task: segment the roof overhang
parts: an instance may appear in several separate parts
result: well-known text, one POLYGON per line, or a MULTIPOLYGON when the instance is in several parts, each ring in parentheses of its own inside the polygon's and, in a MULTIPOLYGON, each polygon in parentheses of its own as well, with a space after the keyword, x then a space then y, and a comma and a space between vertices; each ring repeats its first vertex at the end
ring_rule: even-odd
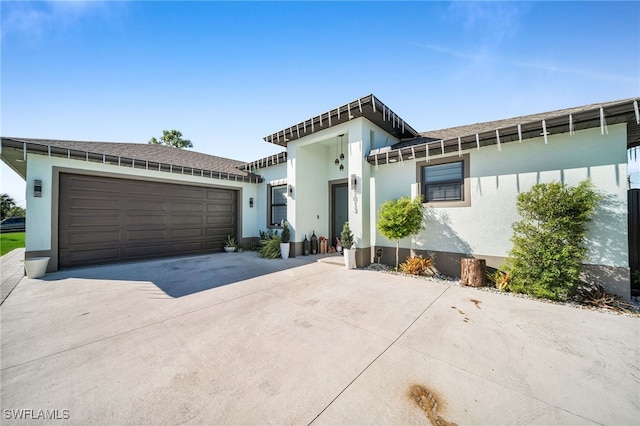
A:
POLYGON ((287 151, 283 151, 279 153, 269 156, 250 162, 244 164, 237 167, 238 169, 249 173, 253 173, 258 171, 259 169, 274 166, 281 164, 286 164, 287 160, 287 151))
POLYGON ((638 131, 640 123, 640 113, 638 109, 638 99, 628 99, 623 101, 608 103, 604 106, 596 106, 586 109, 581 109, 576 112, 557 114, 561 111, 554 112, 547 114, 537 114, 535 120, 527 120, 524 116, 521 123, 516 119, 508 120, 514 124, 473 133, 461 133, 456 137, 439 139, 425 135, 418 136, 414 139, 400 142, 393 146, 371 151, 367 157, 367 161, 371 164, 379 165, 401 161, 405 159, 422 158, 450 153, 460 153, 464 151, 492 145, 496 145, 529 139, 543 137, 553 134, 570 133, 580 130, 601 127, 604 135, 607 125, 627 123, 632 130, 628 134, 628 147, 640 146, 640 132, 638 131))
POLYGON ((239 182, 259 183, 263 181, 261 177, 238 170, 236 173, 196 167, 192 165, 182 165, 125 156, 116 155, 99 151, 100 142, 95 142, 96 150, 85 150, 69 148, 75 141, 62 141, 7 137, 1 137, 0 142, 0 159, 19 175, 26 180, 27 154, 31 154, 77 160, 95 163, 114 165, 122 167, 205 177, 216 179, 239 182))
POLYGON ((346 123, 356 118, 363 117, 398 139, 411 138, 418 136, 418 132, 405 122, 402 118, 371 94, 353 101, 271 134, 262 138, 267 142, 286 147, 288 143, 323 130, 346 123))

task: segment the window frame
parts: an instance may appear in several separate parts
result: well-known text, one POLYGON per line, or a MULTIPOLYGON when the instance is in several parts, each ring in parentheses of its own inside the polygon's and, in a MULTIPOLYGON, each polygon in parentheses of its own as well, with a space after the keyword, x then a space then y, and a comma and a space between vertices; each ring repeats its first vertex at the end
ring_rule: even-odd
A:
POLYGON ((282 206, 287 207, 287 214, 288 212, 288 201, 284 203, 280 203, 274 204, 273 201, 274 197, 273 196, 273 191, 274 189, 283 187, 285 190, 285 200, 287 197, 287 184, 273 185, 269 184, 267 187, 268 202, 267 221, 267 228, 280 228, 282 224, 278 223, 273 223, 273 207, 282 206))
POLYGON ((423 198, 423 205, 437 207, 471 207, 470 186, 470 154, 465 154, 461 156, 450 156, 442 158, 432 159, 428 162, 426 161, 420 161, 416 163, 416 180, 420 187, 420 194, 423 198), (462 177, 461 200, 455 200, 427 201, 425 197, 425 183, 423 180, 424 173, 423 171, 425 167, 454 163, 458 163, 462 162, 462 177))

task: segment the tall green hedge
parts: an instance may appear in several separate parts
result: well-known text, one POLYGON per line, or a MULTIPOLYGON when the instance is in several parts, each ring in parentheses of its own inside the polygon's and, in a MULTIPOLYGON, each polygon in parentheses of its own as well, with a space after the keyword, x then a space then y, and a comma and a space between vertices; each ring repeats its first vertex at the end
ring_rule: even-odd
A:
POLYGON ((587 226, 602 197, 595 191, 590 181, 586 180, 574 188, 561 183, 548 183, 535 185, 530 191, 518 195, 517 208, 522 220, 513 225, 514 234, 512 238, 513 246, 508 267, 511 279, 510 288, 514 291, 556 300, 564 300, 572 288, 579 283, 582 264, 587 252, 586 239, 587 226))

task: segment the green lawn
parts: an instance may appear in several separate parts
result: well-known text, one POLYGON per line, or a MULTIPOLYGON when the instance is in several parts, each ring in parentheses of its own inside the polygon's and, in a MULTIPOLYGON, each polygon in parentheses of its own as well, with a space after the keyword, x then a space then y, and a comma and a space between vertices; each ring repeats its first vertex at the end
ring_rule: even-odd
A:
POLYGON ((0 234, 0 256, 5 254, 14 249, 17 248, 25 247, 25 232, 13 232, 11 233, 4 233, 0 234))

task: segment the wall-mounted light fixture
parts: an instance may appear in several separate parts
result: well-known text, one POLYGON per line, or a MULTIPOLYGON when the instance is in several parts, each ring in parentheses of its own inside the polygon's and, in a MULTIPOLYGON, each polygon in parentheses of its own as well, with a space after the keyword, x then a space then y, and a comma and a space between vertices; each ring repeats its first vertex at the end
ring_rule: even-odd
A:
POLYGON ((288 192, 291 197, 293 194, 293 187, 290 183, 288 186, 288 192))
POLYGON ((357 186, 357 176, 354 174, 352 174, 351 177, 352 191, 354 191, 355 193, 357 186))
POLYGON ((249 200, 249 207, 252 208, 254 207, 254 201, 253 197, 250 197, 249 200))
POLYGON ((34 197, 42 197, 42 181, 40 180, 34 180, 34 197))

